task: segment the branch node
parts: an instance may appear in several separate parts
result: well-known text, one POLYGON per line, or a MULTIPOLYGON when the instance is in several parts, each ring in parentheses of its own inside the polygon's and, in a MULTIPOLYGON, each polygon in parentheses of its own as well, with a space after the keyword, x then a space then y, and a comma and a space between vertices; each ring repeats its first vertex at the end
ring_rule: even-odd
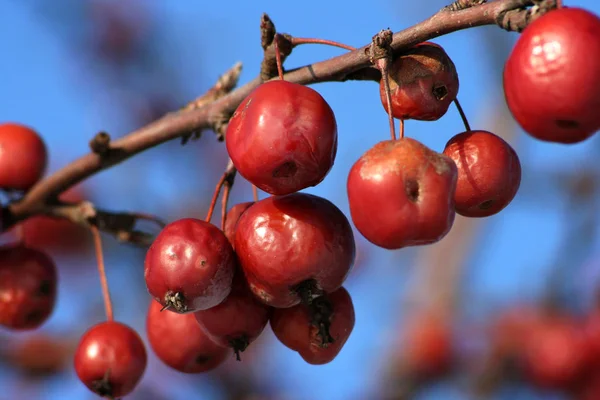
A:
POLYGON ((454 11, 458 11, 479 5, 483 4, 488 0, 456 0, 451 4, 443 8, 441 11, 448 11, 452 12, 454 11))
POLYGON ((282 64, 291 53, 293 48, 292 36, 288 34, 276 34, 271 44, 265 49, 260 71, 260 77, 262 82, 266 82, 279 74, 278 73, 274 41, 277 40, 277 46, 280 53, 282 64))
POLYGON ((265 52, 270 45, 271 45, 274 39, 276 33, 276 29, 274 24, 270 18, 266 13, 263 13, 261 17, 260 27, 261 37, 261 46, 265 52))
POLYGON ((92 152, 99 155, 99 156, 104 157, 108 156, 110 149, 110 141, 111 139, 109 134, 105 132, 98 132, 92 139, 89 143, 89 146, 92 152))
POLYGON ((369 57, 372 64, 377 65, 377 60, 384 59, 390 59, 392 54, 392 50, 391 45, 393 37, 393 32, 389 29, 382 30, 372 38, 372 42, 369 48, 369 57))
POLYGON ((558 7, 558 3, 557 0, 533 0, 536 4, 532 7, 528 9, 526 8, 521 8, 503 11, 499 13, 496 19, 496 24, 507 31, 521 32, 531 23, 548 12, 558 7))

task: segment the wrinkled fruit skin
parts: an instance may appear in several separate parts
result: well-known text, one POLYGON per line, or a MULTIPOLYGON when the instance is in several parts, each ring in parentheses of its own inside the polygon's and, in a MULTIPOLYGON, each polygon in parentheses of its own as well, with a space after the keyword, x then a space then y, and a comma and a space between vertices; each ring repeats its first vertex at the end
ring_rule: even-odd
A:
POLYGON ((540 140, 569 144, 583 141, 600 129, 600 73, 600 18, 586 10, 575 8, 564 8, 557 10, 552 10, 531 23, 520 36, 505 65, 504 72, 504 92, 508 106, 514 118, 527 133, 540 140))
POLYGON ((46 254, 34 249, 20 245, 15 246, 7 246, 0 248, 0 324, 8 328, 23 330, 35 329, 44 323, 52 313, 56 301, 57 283, 57 271, 54 263, 46 254))
POLYGON ((272 308, 259 301, 249 289, 242 272, 240 270, 234 278, 234 283, 230 295, 220 304, 212 308, 194 313, 197 321, 202 330, 216 343, 222 346, 236 348, 236 342, 243 341, 246 346, 256 340, 268 323, 272 308))
POLYGON ((229 349, 216 344, 202 331, 192 313, 181 314, 165 310, 161 312, 162 305, 152 299, 148 312, 146 326, 149 344, 154 352, 161 361, 175 370, 185 373, 200 373, 209 371, 214 369, 225 361, 229 353, 229 349))
POLYGON ((472 131, 461 133, 455 136, 447 143, 443 153, 456 163, 458 171, 458 177, 455 195, 455 209, 458 214, 468 217, 486 217, 497 213, 504 209, 514 198, 520 186, 521 178, 521 166, 519 158, 515 151, 508 143, 498 136, 490 132, 484 131, 472 131))
POLYGON ((224 300, 230 292, 235 266, 235 255, 229 242, 221 230, 209 223, 201 220, 190 218, 185 218, 168 224, 158 235, 146 254, 145 265, 145 278, 148 289, 151 295, 164 306, 168 304, 168 296, 177 293, 182 295, 184 299, 184 306, 174 305, 169 309, 178 312, 191 312, 216 306, 224 300))
POLYGON ((451 159, 428 148, 416 140, 409 138, 403 138, 395 141, 388 140, 379 143, 365 153, 353 166, 349 173, 347 184, 347 189, 351 216, 355 226, 365 238, 375 245, 388 249, 398 249, 402 247, 434 243, 444 237, 449 231, 455 219, 454 196, 457 180, 457 167, 451 159))
POLYGON ((132 392, 144 374, 147 363, 147 354, 143 343, 139 335, 131 328, 121 323, 112 321, 98 324, 89 329, 82 337, 76 350, 74 361, 75 370, 80 380, 92 391, 101 396, 110 396, 114 398, 124 396, 132 392))
POLYGON ((238 223, 235 238, 235 245, 239 261, 251 290, 261 301, 270 306, 282 308, 294 306, 301 301, 296 289, 297 285, 313 280, 319 290, 328 293, 336 290, 342 285, 354 263, 355 255, 355 244, 352 229, 345 215, 332 203, 320 197, 304 193, 296 193, 288 195, 266 198, 256 203, 243 214, 238 223))
POLYGON ((337 125, 332 109, 319 93, 309 87, 281 80, 265 82, 255 89, 238 107, 229 122, 226 134, 226 145, 228 153, 239 173, 260 189, 272 195, 282 195, 292 193, 311 186, 315 186, 323 180, 333 165, 337 150, 337 125))
POLYGON ((307 363, 315 365, 321 365, 331 362, 339 353, 352 332, 355 322, 355 314, 352 300, 347 290, 343 287, 328 295, 333 307, 331 318, 330 333, 335 341, 326 347, 321 346, 322 342, 316 327, 312 325, 308 308, 301 304, 285 309, 275 309, 271 318, 270 323, 273 331, 278 340, 287 347, 298 352, 307 363))
POLYGON ((241 216, 248 208, 254 204, 254 202, 245 202, 234 205, 227 213, 226 218, 226 222, 223 230, 225 235, 235 250, 234 242, 235 232, 238 221, 241 216))
POLYGON ((47 149, 41 137, 32 129, 23 125, 12 123, 0 124, 0 188, 5 189, 23 191, 27 191, 42 178, 46 170, 47 164, 47 149))
MULTIPOLYGON (((392 104, 392 114, 395 118, 404 120, 409 119, 431 121, 441 118, 447 111, 450 105, 456 98, 459 88, 458 75, 454 64, 442 47, 430 42, 424 42, 407 51, 394 60, 390 68, 389 76, 392 104)), ((380 98, 384 109, 388 112, 383 78, 380 82, 380 98)))

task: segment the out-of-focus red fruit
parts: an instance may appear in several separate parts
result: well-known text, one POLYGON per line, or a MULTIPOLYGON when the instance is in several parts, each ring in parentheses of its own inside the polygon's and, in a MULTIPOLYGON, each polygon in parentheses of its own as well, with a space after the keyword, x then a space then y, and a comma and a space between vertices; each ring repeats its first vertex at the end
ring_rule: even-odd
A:
POLYGON ((49 317, 53 311, 56 299, 56 290, 58 277, 54 262, 43 252, 20 245, 14 246, 10 245, 0 248, 0 324, 8 328, 20 330, 35 329, 42 325, 49 317))
POLYGON ((378 143, 364 154, 353 166, 349 173, 347 184, 348 197, 351 215, 355 226, 365 238, 375 245, 388 249, 397 249, 408 246, 423 245, 436 242, 443 238, 450 230, 455 218, 454 194, 457 180, 457 167, 451 158, 430 149, 412 138, 403 138, 395 141, 389 140, 378 143))
POLYGON ((168 306, 170 310, 181 313, 190 312, 211 308, 221 303, 230 292, 236 262, 234 253, 231 245, 221 230, 208 222, 191 218, 184 218, 168 224, 158 235, 146 254, 145 265, 145 279, 148 290, 153 297, 164 306, 168 306))
POLYGON ((239 270, 234 278, 232 290, 228 297, 220 304, 209 309, 194 312, 196 319, 203 331, 216 343, 222 346, 232 348, 240 361, 240 355, 252 342, 258 338, 267 324, 271 313, 271 308, 260 302, 249 289, 241 270, 239 270))
POLYGON ((63 340, 40 334, 23 339, 12 341, 7 349, 7 357, 10 362, 25 374, 35 376, 46 376, 55 374, 61 372, 69 363, 71 355, 71 350, 69 344, 63 340))
POLYGON ((490 132, 484 131, 467 131, 459 134, 451 138, 444 150, 444 154, 449 157, 456 163, 458 170, 458 177, 456 190, 454 196, 456 213, 468 217, 486 217, 498 213, 508 205, 514 198, 519 188, 521 179, 521 166, 517 153, 508 143, 498 136, 490 132))
POLYGON ((543 321, 541 311, 534 308, 524 307, 512 309, 505 313, 501 314, 491 327, 490 337, 492 350, 501 357, 513 359, 523 354, 526 341, 524 338, 532 337, 538 328, 536 327, 543 321))
POLYGON ((13 123, 4 123, 0 125, 0 189, 10 190, 27 191, 42 178, 46 170, 47 164, 47 150, 45 144, 36 131, 24 125, 13 123))
POLYGON ((82 337, 75 352, 74 361, 75 370, 80 380, 92 391, 100 396, 105 397, 117 398, 131 393, 140 381, 145 371, 147 363, 147 354, 143 342, 137 333, 131 328, 119 322, 107 321, 96 325, 89 329, 82 337))
POLYGON ((347 290, 343 287, 327 295, 329 317, 327 319, 329 326, 329 333, 333 339, 332 343, 323 346, 322 334, 319 327, 314 325, 314 316, 306 305, 300 304, 291 308, 281 309, 274 309, 270 322, 274 335, 287 347, 298 352, 307 363, 315 365, 330 363, 339 353, 352 332, 355 322, 355 314, 352 300, 347 290))
POLYGON ((595 309, 587 318, 584 325, 584 332, 586 340, 588 344, 589 349, 591 358, 594 365, 598 368, 600 372, 600 309, 595 309))
POLYGON ((531 23, 521 34, 505 65, 504 72, 504 92, 508 106, 512 114, 521 127, 532 136, 540 140, 567 144, 580 142, 588 138, 600 129, 600 73, 600 18, 589 11, 579 8, 565 8, 550 11, 531 23))
POLYGON ((241 216, 248 208, 254 204, 254 202, 245 202, 234 205, 227 213, 226 218, 226 222, 223 230, 225 235, 234 248, 235 250, 234 242, 235 236, 235 232, 237 225, 238 221, 241 216))
POLYGON ((318 92, 306 86, 282 80, 275 80, 261 84, 241 102, 229 122, 226 134, 226 144, 229 156, 240 174, 257 187, 270 194, 277 195, 289 194, 320 183, 332 168, 337 150, 337 125, 332 109, 318 92))
MULTIPOLYGON (((414 47, 396 58, 390 67, 389 76, 392 104, 392 115, 399 119, 410 119, 431 121, 441 118, 447 111, 450 105, 456 98, 459 88, 458 75, 454 64, 442 47, 430 42, 424 42, 414 47)), ((380 97, 384 110, 388 111, 383 78, 380 83, 380 97)))
POLYGON ((352 229, 345 215, 332 203, 324 198, 304 193, 295 193, 285 196, 268 197, 257 202, 242 215, 238 223, 235 238, 235 244, 237 255, 251 291, 264 303, 273 307, 286 308, 298 304, 303 296, 315 297, 324 293, 330 293, 341 287, 353 265, 355 257, 355 244, 352 229))
POLYGON ((149 342, 152 349, 160 360, 173 369, 185 373, 197 373, 206 372, 214 369, 225 361, 230 351, 225 347, 220 346, 210 339, 201 328, 192 313, 180 314, 167 310, 161 311, 162 305, 152 299, 148 312, 146 327, 149 342))

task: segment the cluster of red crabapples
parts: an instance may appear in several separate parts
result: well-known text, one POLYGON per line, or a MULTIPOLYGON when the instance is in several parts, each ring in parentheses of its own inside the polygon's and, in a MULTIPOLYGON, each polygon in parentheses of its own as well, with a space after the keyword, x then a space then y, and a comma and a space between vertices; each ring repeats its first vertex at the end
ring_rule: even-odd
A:
MULTIPOLYGON (((334 164, 337 150, 337 123, 329 104, 313 89, 281 79, 264 82, 242 101, 230 120, 226 132, 226 149, 238 173, 270 196, 262 200, 234 205, 228 212, 221 230, 209 221, 187 218, 175 221, 163 228, 147 252, 144 268, 146 284, 152 299, 147 316, 147 333, 151 348, 164 363, 186 374, 213 370, 233 352, 238 359, 269 323, 276 337, 310 364, 323 364, 334 360, 353 330, 355 319, 351 297, 343 286, 355 260, 355 241, 349 220, 334 204, 323 198, 299 191, 322 182, 334 164)), ((486 217, 500 212, 512 201, 520 185, 521 169, 518 156, 509 144, 491 132, 470 129, 459 106, 467 130, 451 138, 441 154, 404 135, 377 144, 362 156, 349 171, 347 187, 351 218, 356 228, 368 240, 381 248, 394 249, 437 242, 450 231, 456 213, 468 217, 486 217)), ((524 30, 504 68, 504 90, 510 111, 524 130, 540 140, 562 143, 579 143, 600 129, 600 24, 599 17, 578 8, 560 8, 537 19, 524 30)), ((458 75, 453 62, 440 46, 426 41, 395 57, 380 84, 381 102, 388 113, 396 119, 430 121, 441 118, 456 99, 459 87, 458 75)), ((75 370, 83 383, 100 396, 120 397, 132 392, 146 370, 147 352, 140 336, 128 326, 112 320, 112 310, 107 321, 91 327, 81 339, 75 355, 75 370)), ((14 329, 36 329, 52 312, 56 293, 56 269, 49 256, 20 242, 0 248, 0 325, 14 329)), ((18 124, 0 124, 0 189, 25 193, 42 177, 48 160, 44 143, 34 131, 18 124)))

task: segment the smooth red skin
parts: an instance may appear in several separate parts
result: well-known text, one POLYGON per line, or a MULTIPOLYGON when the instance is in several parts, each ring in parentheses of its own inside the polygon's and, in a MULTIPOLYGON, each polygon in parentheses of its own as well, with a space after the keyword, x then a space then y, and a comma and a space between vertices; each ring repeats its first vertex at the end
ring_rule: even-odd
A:
POLYGON ((452 333, 450 328, 442 319, 430 314, 423 314, 414 318, 409 321, 403 338, 402 348, 404 353, 402 353, 403 358, 411 372, 419 376, 426 377, 432 377, 445 373, 450 367, 453 357, 452 333))
POLYGON ((140 381, 145 371, 147 363, 147 353, 141 338, 133 329, 126 325, 118 322, 111 321, 98 324, 89 329, 81 338, 75 353, 74 362, 75 370, 80 380, 92 391, 94 382, 100 381, 107 375, 112 389, 111 396, 117 398, 131 393, 140 381))
POLYGON ((24 191, 28 190, 41 179, 46 170, 48 158, 45 144, 40 136, 32 129, 23 125, 12 123, 0 124, 0 188, 24 191))
POLYGON ((207 336, 191 313, 181 314, 165 310, 161 312, 161 304, 153 300, 150 305, 146 323, 147 335, 150 346, 159 359, 168 366, 182 373, 200 373, 213 370, 224 362, 228 357, 230 350, 217 344, 207 336))
POLYGON ((226 134, 226 144, 229 155, 240 174, 260 189, 272 195, 282 195, 292 193, 317 184, 323 180, 333 166, 337 150, 337 125, 332 109, 319 93, 309 87, 281 80, 265 82, 255 89, 238 107, 229 122, 226 134), (288 167, 288 163, 295 163, 295 172, 288 167))
POLYGON ((451 138, 442 152, 456 163, 458 170, 458 177, 455 195, 455 209, 458 214, 468 217, 485 217, 496 214, 505 208, 514 198, 520 186, 521 178, 521 165, 518 155, 510 145, 500 137, 490 132, 484 131, 471 131, 461 133, 451 138))
POLYGON ((330 333, 335 341, 325 348, 321 347, 321 340, 318 334, 318 328, 312 325, 308 308, 301 304, 285 309, 274 309, 270 322, 271 327, 275 335, 281 343, 292 350, 297 351, 306 362, 313 365, 320 365, 329 363, 338 355, 349 337, 355 325, 355 313, 352 300, 346 289, 343 287, 328 295, 333 307, 333 311, 330 322, 330 333))
MULTIPOLYGON (((442 47, 434 43, 425 42, 415 46, 411 49, 394 60, 390 68, 389 76, 392 105, 392 115, 396 118, 405 120, 410 119, 428 121, 438 120, 444 115, 458 94, 459 86, 458 75, 454 64, 442 47), (434 89, 444 85, 448 93, 441 99, 435 98, 434 89)), ((380 82, 380 98, 385 111, 388 112, 386 93, 383 78, 380 82)))
POLYGON ((600 368, 600 310, 594 310, 588 317, 585 322, 584 329, 585 338, 588 344, 589 350, 593 361, 596 366, 600 368))
POLYGON ((54 262, 43 252, 21 245, 0 247, 0 325, 17 330, 26 330, 35 329, 42 325, 52 313, 56 301, 57 271, 54 262))
POLYGON ((513 116, 523 129, 532 136, 540 140, 567 144, 580 142, 588 138, 600 129, 600 73, 600 18, 588 11, 578 8, 564 8, 557 10, 553 10, 532 22, 521 34, 505 65, 504 72, 504 92, 508 106, 513 116), (561 123, 558 121, 569 121, 577 125, 561 123))
POLYGON ((294 288, 299 284, 311 279, 315 280, 318 287, 326 293, 334 292, 342 285, 354 264, 356 250, 352 229, 345 215, 332 203, 324 198, 304 193, 295 193, 290 195, 270 197, 257 202, 242 215, 238 223, 235 238, 235 245, 239 261, 251 290, 262 302, 273 307, 284 308, 291 307, 299 303, 300 299, 294 288))
POLYGON ((248 202, 240 203, 235 205, 227 212, 225 225, 223 230, 225 235, 235 250, 234 240, 235 236, 235 231, 240 217, 248 208, 254 204, 253 200, 252 202, 248 202))
POLYGON ((160 304, 165 305, 165 296, 169 291, 179 292, 184 296, 188 309, 184 312, 192 312, 216 306, 224 300, 230 292, 235 266, 235 255, 231 245, 221 230, 211 224, 201 220, 190 218, 184 218, 168 224, 158 235, 146 254, 145 265, 145 278, 148 291, 160 304))
POLYGON ((565 389, 577 384, 585 374, 590 361, 590 355, 584 334, 570 318, 553 317, 545 319, 527 339, 524 350, 523 359, 525 369, 530 380, 535 384, 541 387, 548 388, 565 389))
POLYGON ((202 330, 216 343, 225 347, 233 347, 231 341, 237 339, 244 339, 251 343, 262 333, 270 318, 272 308, 260 302, 250 290, 241 271, 234 278, 234 282, 231 293, 222 303, 212 308, 194 313, 197 321, 202 330))
POLYGON ((404 138, 395 141, 387 140, 379 143, 365 153, 353 166, 349 173, 347 184, 347 190, 351 216, 355 226, 363 236, 373 244, 388 249, 397 249, 408 246, 431 244, 440 240, 448 233, 454 221, 455 215, 454 195, 457 179, 457 168, 454 162, 448 157, 433 151, 414 139, 404 138), (407 194, 411 184, 417 182, 419 189, 418 197, 414 202, 407 194))

